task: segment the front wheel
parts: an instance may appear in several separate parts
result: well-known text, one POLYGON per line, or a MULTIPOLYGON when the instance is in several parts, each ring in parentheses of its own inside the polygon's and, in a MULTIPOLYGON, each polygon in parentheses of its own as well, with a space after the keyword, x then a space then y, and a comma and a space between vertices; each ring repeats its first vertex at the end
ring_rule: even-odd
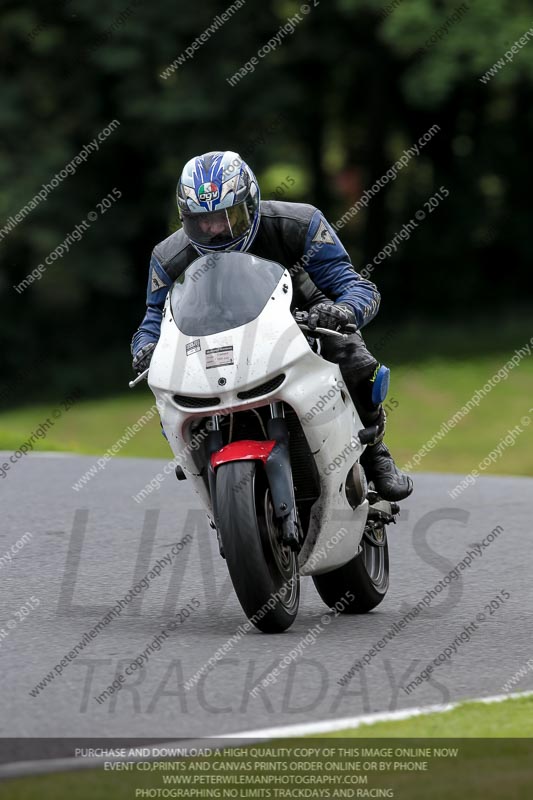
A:
POLYGON ((340 612, 345 614, 366 613, 381 603, 385 596, 389 586, 389 561, 388 544, 385 529, 382 533, 383 539, 379 544, 373 543, 364 536, 361 542, 361 550, 357 555, 343 566, 322 575, 313 576, 313 581, 318 592, 325 604, 332 608, 336 606, 340 612), (346 602, 346 596, 348 592, 352 592, 353 600, 346 602))
POLYGON ((217 523, 231 580, 240 603, 249 620, 261 631, 269 633, 282 632, 291 626, 298 612, 300 589, 296 555, 287 547, 280 543, 280 528, 275 516, 269 487, 262 467, 254 461, 237 461, 220 465, 217 469, 216 486, 217 523))

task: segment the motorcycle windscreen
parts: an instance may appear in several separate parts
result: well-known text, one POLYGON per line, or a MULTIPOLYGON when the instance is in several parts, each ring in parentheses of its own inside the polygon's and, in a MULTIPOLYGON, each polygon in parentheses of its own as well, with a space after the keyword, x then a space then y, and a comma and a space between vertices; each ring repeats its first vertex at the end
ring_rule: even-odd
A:
POLYGON ((244 325, 256 319, 265 307, 285 271, 281 265, 249 254, 228 252, 207 255, 195 260, 183 274, 183 282, 175 282, 172 288, 170 301, 173 318, 178 328, 186 335, 197 336, 214 334, 244 325))

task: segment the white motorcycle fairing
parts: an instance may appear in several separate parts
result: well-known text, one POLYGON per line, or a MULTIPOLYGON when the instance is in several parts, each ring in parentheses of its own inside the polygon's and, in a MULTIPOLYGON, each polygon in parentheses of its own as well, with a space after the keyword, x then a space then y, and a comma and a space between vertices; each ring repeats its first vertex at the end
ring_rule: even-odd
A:
POLYGON ((287 403, 296 412, 316 464, 320 485, 320 495, 312 507, 305 541, 299 554, 299 567, 301 575, 316 575, 330 571, 350 561, 358 552, 368 513, 368 502, 364 497, 355 509, 347 499, 345 488, 347 476, 364 449, 356 434, 363 426, 342 380, 339 366, 314 353, 291 313, 292 285, 289 272, 279 265, 248 254, 227 253, 217 255, 214 267, 207 265, 214 256, 198 258, 174 284, 165 304, 160 337, 151 362, 148 383, 156 398, 164 431, 177 461, 212 518, 213 512, 211 498, 192 455, 199 445, 190 427, 199 418, 230 414, 279 402, 287 403), (261 282, 258 314, 242 286, 260 277, 261 282), (264 385, 264 392, 247 399, 246 394, 264 385), (238 294, 242 289, 244 300, 238 308, 238 294), (200 306, 203 288, 206 295, 204 305, 200 306), (215 331, 202 335, 201 331, 215 327, 215 331), (233 326, 241 317, 245 323, 233 326))

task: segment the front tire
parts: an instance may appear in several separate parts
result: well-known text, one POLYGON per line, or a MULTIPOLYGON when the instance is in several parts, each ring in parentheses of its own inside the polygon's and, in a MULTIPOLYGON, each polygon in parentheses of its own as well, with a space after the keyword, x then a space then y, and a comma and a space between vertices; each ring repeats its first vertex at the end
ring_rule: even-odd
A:
POLYGON ((372 545, 364 535, 361 544, 361 552, 343 566, 322 575, 313 576, 313 581, 318 592, 325 604, 332 608, 336 605, 340 613, 351 614, 367 613, 381 603, 387 592, 389 585, 389 561, 388 544, 385 530, 383 530, 384 543, 380 546, 372 545), (346 602, 346 595, 350 591, 354 597, 353 601, 346 602))
POLYGON ((248 619, 260 630, 267 633, 279 633, 290 627, 297 615, 300 591, 297 557, 290 549, 279 543, 280 528, 275 517, 269 488, 263 468, 256 461, 237 461, 223 464, 217 468, 216 489, 217 524, 230 576, 238 599, 248 619))

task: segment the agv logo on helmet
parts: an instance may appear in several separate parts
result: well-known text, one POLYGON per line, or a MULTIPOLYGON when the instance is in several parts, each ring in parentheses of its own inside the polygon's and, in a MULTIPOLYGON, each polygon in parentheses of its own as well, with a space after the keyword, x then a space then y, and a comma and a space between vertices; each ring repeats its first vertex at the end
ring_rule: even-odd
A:
POLYGON ((198 197, 201 202, 210 202, 219 199, 219 190, 216 184, 208 182, 203 184, 199 188, 198 193, 198 197))

